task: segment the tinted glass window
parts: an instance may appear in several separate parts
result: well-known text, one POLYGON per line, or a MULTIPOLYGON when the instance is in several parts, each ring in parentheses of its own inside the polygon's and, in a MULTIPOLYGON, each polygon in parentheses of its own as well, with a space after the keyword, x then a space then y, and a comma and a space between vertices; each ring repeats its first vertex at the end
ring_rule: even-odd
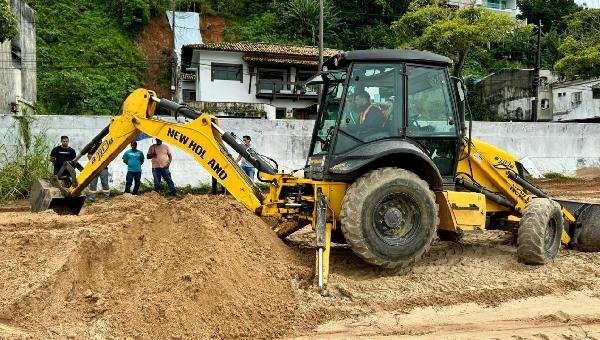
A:
POLYGON ((233 65, 221 64, 211 63, 211 74, 212 80, 227 80, 242 81, 242 65, 233 65))
POLYGON ((352 72, 348 84, 348 88, 341 117, 341 121, 335 148, 335 153, 341 153, 349 150, 360 144, 380 139, 399 136, 402 134, 403 114, 402 64, 358 64, 353 65, 352 72))
POLYGON ((411 66, 407 66, 408 113, 407 132, 410 136, 456 136, 458 132, 454 123, 454 112, 449 89, 449 84, 446 69, 440 69, 411 66))
POLYGON ((331 72, 322 75, 322 78, 326 80, 325 83, 324 90, 326 94, 323 100, 322 107, 322 112, 316 123, 316 128, 315 145, 310 155, 326 153, 329 148, 331 143, 338 114, 340 107, 341 100, 344 90, 344 84, 346 77, 346 71, 344 70, 335 72, 331 72))

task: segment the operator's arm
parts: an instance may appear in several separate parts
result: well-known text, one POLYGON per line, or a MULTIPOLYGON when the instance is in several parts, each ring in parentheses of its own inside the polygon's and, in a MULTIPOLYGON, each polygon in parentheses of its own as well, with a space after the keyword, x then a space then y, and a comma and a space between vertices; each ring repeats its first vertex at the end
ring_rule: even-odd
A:
POLYGON ((236 161, 237 162, 239 163, 242 158, 242 156, 238 154, 238 158, 237 156, 236 161))
POLYGON ((49 157, 49 161, 53 163, 57 160, 56 159, 58 151, 56 147, 52 149, 49 157))
POLYGON ((169 163, 168 163, 167 167, 170 166, 172 160, 172 156, 169 148, 167 148, 167 154, 169 159, 169 163))
POLYGON ((128 155, 128 151, 126 151, 123 155, 122 159, 125 164, 128 164, 128 160, 127 155, 128 155))

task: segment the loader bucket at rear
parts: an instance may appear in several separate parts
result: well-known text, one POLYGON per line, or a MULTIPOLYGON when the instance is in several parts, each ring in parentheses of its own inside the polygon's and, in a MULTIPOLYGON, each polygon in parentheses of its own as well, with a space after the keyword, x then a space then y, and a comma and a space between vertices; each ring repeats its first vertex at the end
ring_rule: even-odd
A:
POLYGON ((71 214, 78 215, 85 201, 85 196, 83 195, 71 197, 65 197, 58 185, 52 185, 53 180, 45 179, 38 179, 33 185, 30 194, 30 204, 32 212, 40 212, 48 209, 52 209, 59 214, 64 215, 71 214))
POLYGON ((584 251, 596 252, 600 251, 600 204, 573 201, 569 200, 556 200, 576 218, 576 224, 580 226, 575 230, 574 239, 576 249, 584 251))

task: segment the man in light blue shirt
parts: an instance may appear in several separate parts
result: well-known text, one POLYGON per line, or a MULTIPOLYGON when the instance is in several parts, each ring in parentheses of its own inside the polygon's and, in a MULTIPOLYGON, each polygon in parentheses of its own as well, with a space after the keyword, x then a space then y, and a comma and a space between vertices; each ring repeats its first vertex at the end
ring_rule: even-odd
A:
POLYGON ((126 151, 123 156, 123 162, 128 165, 128 169, 126 179, 125 193, 130 193, 130 189, 133 181, 134 185, 132 194, 138 195, 138 191, 140 186, 141 174, 142 170, 141 166, 144 161, 144 153, 137 149, 137 142, 133 141, 130 145, 131 145, 131 149, 126 151))

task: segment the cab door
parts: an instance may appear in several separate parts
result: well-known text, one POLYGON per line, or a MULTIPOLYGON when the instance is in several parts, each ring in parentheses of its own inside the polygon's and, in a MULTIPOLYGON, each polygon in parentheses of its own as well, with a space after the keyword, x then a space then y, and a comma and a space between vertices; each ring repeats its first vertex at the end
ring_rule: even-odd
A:
POLYGON ((443 178, 453 179, 455 174, 459 147, 459 126, 456 106, 451 88, 451 82, 446 68, 406 64, 406 82, 407 100, 406 123, 405 128, 407 137, 413 140, 421 146, 433 161, 438 168, 443 178))

